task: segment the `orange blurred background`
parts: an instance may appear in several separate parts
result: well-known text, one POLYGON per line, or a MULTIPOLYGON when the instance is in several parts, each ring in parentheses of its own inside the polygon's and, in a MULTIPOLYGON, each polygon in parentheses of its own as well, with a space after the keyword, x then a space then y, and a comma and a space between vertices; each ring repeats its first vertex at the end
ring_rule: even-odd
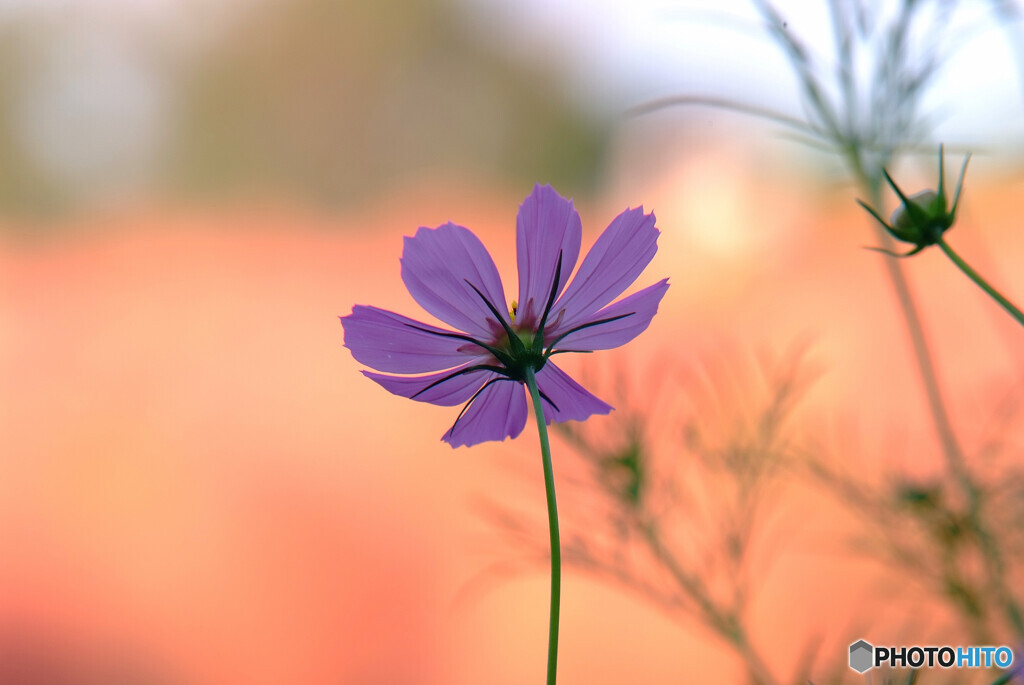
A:
MULTIPOLYGON (((621 209, 642 204, 658 216, 660 250, 638 286, 669 276, 672 286, 649 331, 624 349, 566 363, 605 399, 615 395, 608 375, 623 368, 640 397, 661 363, 749 369, 752 357, 779 355, 806 341, 808 365, 816 372, 790 428, 802 441, 871 478, 937 472, 939 452, 881 255, 861 249, 876 238, 850 187, 822 174, 818 159, 783 154, 791 146, 733 117, 595 117, 567 96, 559 75, 487 50, 485 39, 468 34, 450 5, 306 2, 240 5, 192 36, 193 18, 154 45, 145 32, 158 24, 141 9, 132 34, 146 50, 96 38, 123 8, 55 10, 5 24, 21 46, 0 84, 8 93, 52 103, 39 83, 60 82, 62 64, 98 64, 91 89, 111 78, 100 66, 116 64, 128 94, 123 101, 57 100, 99 122, 74 132, 97 138, 76 153, 24 142, 39 111, 12 96, 3 116, 0 239, 0 404, 0 662, 50 682, 389 684, 538 682, 544 670, 548 589, 545 563, 477 588, 493 559, 517 553, 477 512, 479 498, 542 514, 543 492, 535 428, 515 441, 454 450, 439 441, 454 411, 393 397, 362 376, 346 348, 337 317, 367 303, 426 319, 398 278, 402 236, 450 220, 472 228, 490 249, 509 289, 515 284, 514 213, 536 180, 575 197, 584 225, 584 250, 621 209), (64 34, 80 49, 64 62, 43 49, 64 34), (136 128, 106 117, 136 108, 136 128)), ((962 638, 954 619, 910 582, 904 586, 848 545, 857 522, 806 482, 782 489, 769 539, 756 555, 760 578, 750 620, 754 636, 780 676, 791 672, 805 643, 820 638, 823 663, 844 659, 846 646, 868 628, 876 639, 945 644, 962 638)), ((696 622, 677 622, 618 587, 571 566, 565 570, 560 675, 564 683, 740 682, 742 672, 729 651, 696 622)), ((1019 328, 933 249, 905 263, 930 334, 947 401, 969 454, 989 440, 997 407, 1019 394, 1024 362, 1019 328)), ((1024 175, 978 155, 968 176, 962 216, 949 241, 1013 300, 1024 300, 1024 235, 1016 224, 1024 175)), ((569 445, 555 439, 555 469, 560 479, 580 475, 569 445)), ((560 502, 569 534, 587 526, 569 494, 560 502)), ((933 181, 930 155, 906 182, 912 191, 933 181)), ((672 453, 673 427, 664 425, 663 449, 672 453)), ((601 432, 615 417, 585 423, 601 432)), ((1019 445, 1012 421, 1002 439, 1019 445)))

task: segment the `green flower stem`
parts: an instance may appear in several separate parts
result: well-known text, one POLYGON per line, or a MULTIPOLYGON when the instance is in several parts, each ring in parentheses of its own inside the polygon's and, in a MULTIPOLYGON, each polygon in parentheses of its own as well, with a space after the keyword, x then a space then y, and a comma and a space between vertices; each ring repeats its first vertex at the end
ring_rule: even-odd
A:
POLYGON ((1024 325, 1024 313, 1014 305, 998 291, 994 288, 979 274, 970 266, 946 243, 944 239, 940 238, 937 243, 940 247, 956 266, 999 304, 1022 325, 1024 325))
POLYGON ((777 682, 765 663, 749 641, 748 636, 738 616, 733 612, 715 603, 699 577, 688 571, 663 543, 661 535, 655 522, 640 525, 646 540, 653 554, 673 577, 686 594, 694 603, 708 625, 737 652, 747 665, 751 683, 758 685, 775 685, 777 682))
POLYGON ((991 685, 1005 685, 1009 683, 1014 677, 1018 675, 1017 669, 1014 669, 1005 673, 990 684, 991 685))
MULTIPOLYGON (((1005 580, 1005 566, 996 542, 988 530, 981 507, 981 494, 966 464, 944 401, 925 331, 908 281, 897 259, 887 259, 885 263, 897 300, 901 307, 938 437, 944 451, 948 467, 967 501, 969 524, 977 536, 986 567, 989 583, 1002 603, 1004 612, 1019 638, 1024 636, 1024 618, 1005 580)), ((871 200, 870 207, 881 207, 881 175, 868 175, 856 147, 850 147, 847 152, 847 159, 858 181, 867 192, 871 200)), ((896 248, 893 238, 875 222, 875 228, 884 248, 890 251, 896 248)))
MULTIPOLYGON (((1024 617, 1017 602, 1005 581, 1005 565, 996 541, 982 520, 981 501, 981 494, 971 478, 965 474, 961 478, 968 498, 969 514, 968 524, 973 528, 986 564, 990 581, 997 598, 1001 602, 1006 618, 1018 637, 1024 635, 1024 617)), ((958 268, 999 304, 1022 325, 1024 325, 1024 313, 1014 305, 993 287, 969 265, 940 237, 937 244, 958 268)))
MULTIPOLYGON (((939 382, 927 335, 908 279, 898 259, 886 259, 884 263, 896 299, 900 306, 935 429, 951 472, 955 476, 968 498, 973 498, 973 482, 964 461, 963 454, 953 428, 939 382)), ((881 207, 882 173, 869 174, 864 165, 861 151, 851 142, 846 151, 846 158, 858 182, 868 193, 871 207, 881 207)), ((897 249, 894 240, 878 223, 872 222, 883 247, 890 251, 897 249)))
POLYGON ((542 454, 550 536, 551 558, 551 583, 549 637, 546 685, 554 685, 556 681, 560 603, 561 567, 560 540, 554 479, 547 428, 540 395, 533 368, 528 366, 526 370, 526 384, 530 392, 535 412, 542 454))

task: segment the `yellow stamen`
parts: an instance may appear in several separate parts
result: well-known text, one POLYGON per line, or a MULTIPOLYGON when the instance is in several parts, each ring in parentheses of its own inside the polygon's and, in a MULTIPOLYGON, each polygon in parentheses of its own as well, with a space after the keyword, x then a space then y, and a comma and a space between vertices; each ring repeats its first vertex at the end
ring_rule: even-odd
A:
POLYGON ((518 308, 518 303, 515 299, 511 303, 511 307, 509 313, 511 322, 514 323, 518 308))

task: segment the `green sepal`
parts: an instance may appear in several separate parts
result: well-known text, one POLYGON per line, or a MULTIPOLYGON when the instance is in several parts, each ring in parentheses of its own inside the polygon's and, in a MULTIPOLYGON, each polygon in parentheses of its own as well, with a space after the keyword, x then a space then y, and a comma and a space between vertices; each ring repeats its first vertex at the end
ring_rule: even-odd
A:
POLYGON ((937 190, 925 190, 908 197, 894 181, 887 171, 883 169, 884 178, 899 198, 902 205, 894 211, 890 222, 885 221, 877 211, 861 200, 856 200, 892 236, 899 241, 912 244, 916 248, 905 254, 898 254, 885 249, 873 248, 896 257, 906 257, 915 254, 928 246, 936 244, 941 240, 943 235, 955 222, 969 155, 964 160, 952 208, 947 210, 947 196, 945 190, 944 161, 944 146, 939 146, 939 175, 937 190))

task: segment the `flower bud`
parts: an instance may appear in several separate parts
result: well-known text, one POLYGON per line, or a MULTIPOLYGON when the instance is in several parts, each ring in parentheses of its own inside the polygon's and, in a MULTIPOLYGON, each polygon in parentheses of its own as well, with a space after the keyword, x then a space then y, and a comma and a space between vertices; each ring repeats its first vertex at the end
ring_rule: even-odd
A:
MULTIPOLYGON (((927 214, 930 214, 932 207, 939 196, 934 190, 926 189, 908 197, 907 199, 927 214)), ((890 221, 893 228, 897 229, 908 230, 913 228, 914 224, 913 218, 907 210, 905 205, 900 205, 893 213, 890 221)))
POLYGON ((946 230, 952 226, 955 218, 953 214, 946 211, 945 197, 933 190, 927 189, 905 198, 904 203, 892 213, 890 232, 900 240, 922 247, 935 244, 946 230))
POLYGON ((903 203, 892 214, 890 223, 886 223, 875 210, 862 202, 859 203, 897 240, 914 245, 914 249, 905 254, 896 256, 909 256, 939 242, 944 234, 954 223, 962 186, 963 177, 969 157, 965 159, 952 207, 948 209, 944 181, 943 149, 940 145, 939 158, 939 176, 937 190, 926 189, 910 196, 905 195, 889 175, 887 171, 882 170, 886 180, 903 203))

